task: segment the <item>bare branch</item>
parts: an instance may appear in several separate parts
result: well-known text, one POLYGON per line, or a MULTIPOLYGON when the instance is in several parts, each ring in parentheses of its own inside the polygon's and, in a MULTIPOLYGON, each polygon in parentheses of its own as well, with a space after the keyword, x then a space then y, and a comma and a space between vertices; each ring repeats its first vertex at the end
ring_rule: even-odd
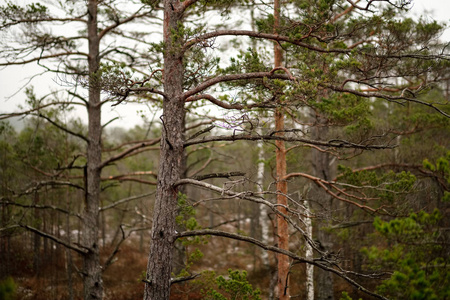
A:
POLYGON ((83 103, 67 101, 56 101, 58 102, 53 102, 41 105, 25 111, 20 112, 6 113, 1 113, 0 116, 0 120, 1 120, 13 117, 22 116, 28 115, 32 113, 53 105, 80 105, 85 106, 83 103))
POLYGON ((86 53, 82 52, 63 52, 65 53, 60 53, 47 55, 36 57, 28 60, 16 61, 12 62, 0 63, 0 66, 20 65, 22 65, 37 61, 53 58, 64 56, 72 56, 74 55, 79 56, 83 56, 87 58, 90 56, 86 53))
MULTIPOLYGON (((201 135, 210 131, 215 128, 215 125, 211 125, 197 132, 188 138, 187 140, 193 139, 201 135)), ((212 122, 208 122, 209 125, 212 122)))
POLYGON ((142 142, 139 143, 139 144, 129 148, 126 150, 104 161, 99 167, 99 168, 103 168, 109 164, 113 162, 121 159, 132 154, 132 153, 137 151, 137 150, 142 148, 151 146, 156 144, 160 142, 160 138, 158 138, 153 140, 142 142))
POLYGON ((228 141, 247 140, 251 141, 264 140, 283 140, 289 142, 301 142, 306 143, 312 145, 329 147, 340 148, 349 148, 369 150, 372 149, 391 149, 396 147, 396 145, 370 145, 358 144, 351 142, 343 140, 317 141, 299 137, 280 136, 270 135, 251 135, 243 133, 245 134, 233 135, 209 136, 196 139, 184 142, 184 146, 186 147, 197 144, 218 141, 228 141))
POLYGON ((52 235, 39 230, 33 227, 26 225, 19 225, 19 226, 37 234, 45 238, 47 238, 67 248, 75 251, 80 254, 84 255, 89 253, 88 249, 85 249, 74 245, 69 242, 67 242, 56 237, 52 235))
POLYGON ((139 195, 126 198, 116 201, 113 203, 109 205, 102 207, 99 208, 100 213, 102 211, 104 211, 110 209, 122 204, 135 200, 147 197, 152 195, 156 192, 149 192, 151 193, 147 193, 139 195))
MULTIPOLYGON (((33 186, 18 194, 14 195, 14 197, 19 197, 30 194, 36 191, 45 186, 68 186, 83 190, 84 190, 84 188, 69 181, 64 181, 51 180, 47 181, 42 181, 34 183, 34 186, 33 186)), ((0 199, 4 199, 2 198, 0 198, 0 199)))
MULTIPOLYGON (((308 179, 313 181, 327 193, 339 200, 349 203, 358 207, 364 210, 367 210, 371 212, 375 212, 378 210, 365 205, 362 205, 356 202, 340 196, 337 194, 331 191, 326 185, 327 184, 331 184, 331 183, 327 181, 317 177, 312 176, 308 174, 302 173, 290 173, 283 178, 284 180, 288 180, 290 178, 294 177, 298 177, 300 176, 308 179)), ((339 189, 339 192, 349 197, 358 199, 359 200, 365 200, 365 199, 346 193, 343 190, 339 189)), ((334 185, 333 188, 337 189, 334 185)))
POLYGON ((30 204, 28 205, 6 200, 7 201, 0 201, 0 204, 8 206, 6 205, 10 205, 15 206, 26 208, 48 209, 50 209, 64 213, 69 215, 74 216, 80 219, 81 219, 81 215, 80 214, 69 211, 53 205, 46 205, 30 204))
MULTIPOLYGON (((229 238, 231 239, 238 240, 253 244, 263 249, 285 255, 296 261, 298 263, 306 263, 311 264, 322 269, 326 271, 331 272, 342 278, 365 293, 379 299, 388 300, 388 299, 380 295, 370 291, 352 279, 347 276, 347 272, 338 270, 332 267, 335 263, 331 263, 324 258, 314 259, 308 259, 299 256, 292 252, 273 246, 268 245, 254 238, 232 233, 216 230, 204 229, 202 230, 187 231, 178 234, 177 238, 189 237, 193 236, 206 235, 211 235, 229 238)), ((359 274, 354 274, 352 271, 352 275, 357 275, 359 274)))
POLYGON ((129 181, 133 181, 142 183, 146 184, 155 185, 158 183, 151 181, 145 180, 137 178, 131 177, 129 176, 136 176, 149 175, 155 178, 156 180, 157 176, 158 175, 151 171, 136 171, 138 172, 134 172, 112 176, 101 178, 101 180, 108 180, 129 181))
POLYGON ((377 92, 365 92, 344 88, 342 85, 341 87, 324 83, 320 83, 321 86, 332 89, 332 90, 340 92, 344 92, 367 98, 379 98, 384 99, 388 101, 403 104, 399 101, 405 101, 417 103, 421 105, 427 106, 435 110, 446 117, 450 119, 450 114, 446 112, 439 108, 434 104, 419 100, 419 99, 409 97, 405 97, 404 93, 398 96, 390 95, 377 92))
POLYGON ((46 120, 53 125, 58 128, 64 131, 65 132, 77 137, 78 137, 88 143, 90 143, 89 142, 88 138, 83 135, 79 133, 74 132, 65 127, 57 123, 48 117, 44 115, 39 113, 40 114, 36 115, 46 120))
POLYGON ((27 19, 13 20, 7 23, 3 23, 0 27, 0 29, 4 29, 15 25, 24 24, 40 23, 49 22, 62 22, 64 23, 77 21, 75 22, 81 22, 86 23, 86 20, 82 18, 81 17, 69 18, 59 18, 51 17, 41 18, 27 19))
POLYGON ((144 7, 143 5, 140 9, 128 17, 113 24, 107 27, 100 31, 98 38, 101 40, 107 33, 121 25, 125 24, 134 20, 138 18, 148 16, 148 14, 151 12, 147 12, 140 14, 139 13, 144 7))

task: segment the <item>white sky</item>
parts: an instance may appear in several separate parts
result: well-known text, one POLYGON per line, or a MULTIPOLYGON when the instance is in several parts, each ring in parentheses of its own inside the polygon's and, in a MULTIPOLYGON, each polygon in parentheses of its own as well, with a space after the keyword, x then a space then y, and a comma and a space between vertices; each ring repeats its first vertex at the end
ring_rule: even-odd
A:
MULTIPOLYGON (((28 82, 28 78, 37 72, 42 71, 34 63, 33 65, 8 67, 4 69, 0 69, 0 112, 7 112, 18 111, 17 106, 23 102, 25 98, 23 91, 16 91, 28 82)), ((441 22, 445 22, 450 26, 450 0, 413 0, 413 5, 411 13, 415 18, 421 15, 441 22)), ((120 117, 120 120, 114 122, 112 126, 118 126, 130 128, 142 122, 136 111, 141 110, 147 111, 146 107, 133 104, 115 106, 113 109, 104 107, 104 114, 102 117, 104 123, 115 117, 120 117)), ((32 83, 38 96, 46 94, 49 90, 49 86, 57 87, 53 73, 48 75, 33 79, 32 83)), ((450 41, 450 28, 445 33, 441 39, 450 41)), ((84 111, 80 111, 80 114, 85 115, 84 111)))

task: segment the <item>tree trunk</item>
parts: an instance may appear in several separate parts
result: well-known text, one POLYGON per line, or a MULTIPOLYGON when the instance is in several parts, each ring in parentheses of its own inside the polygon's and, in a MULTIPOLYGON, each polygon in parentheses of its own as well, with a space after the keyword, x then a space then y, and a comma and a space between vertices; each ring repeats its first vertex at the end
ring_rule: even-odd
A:
MULTIPOLYGON (((314 266, 310 264, 306 264, 306 290, 307 296, 306 300, 314 300, 314 266)), ((304 223, 305 221, 306 232, 310 240, 314 239, 313 238, 313 230, 311 218, 305 216, 304 223)), ((306 259, 313 260, 313 249, 310 243, 307 242, 305 246, 305 255, 306 259)), ((305 215, 310 216, 310 211, 308 201, 305 200, 304 203, 305 210, 305 215)))
POLYGON ((177 189, 173 185, 180 179, 183 155, 183 133, 184 101, 182 97, 183 71, 182 56, 179 46, 180 41, 172 37, 178 30, 178 22, 182 21, 179 1, 164 0, 164 41, 165 45, 164 58, 164 89, 166 96, 163 102, 163 115, 161 119, 163 123, 158 179, 151 237, 151 244, 147 270, 144 299, 162 300, 170 298, 170 284, 173 255, 173 247, 176 237, 176 224, 175 220, 177 212, 177 189))
POLYGON ((101 119, 100 86, 97 79, 99 67, 99 39, 97 25, 97 1, 91 0, 88 3, 88 30, 89 52, 88 65, 89 63, 89 101, 87 109, 88 111, 88 138, 87 155, 86 178, 86 188, 85 207, 83 215, 83 245, 89 251, 84 257, 84 299, 102 299, 103 289, 102 277, 99 256, 99 246, 98 242, 99 226, 99 209, 101 161, 101 136, 102 132, 101 119))
MULTIPOLYGON (((67 248, 65 250, 66 254, 67 278, 68 300, 73 300, 74 298, 73 278, 72 274, 73 270, 73 264, 71 250, 67 248)), ((71 243, 71 235, 70 216, 68 213, 66 216, 66 233, 67 243, 71 243)), ((70 211, 70 195, 69 188, 67 188, 66 191, 66 198, 67 210, 70 211)))
MULTIPOLYGON (((284 141, 276 140, 276 147, 277 187, 277 201, 278 209, 282 214, 287 214, 287 183, 285 179, 286 173, 286 153, 284 141)), ((286 255, 279 254, 278 257, 278 285, 277 283, 278 297, 280 300, 285 299, 289 299, 289 259, 286 255)), ((289 234, 287 221, 278 215, 277 220, 278 247, 285 250, 289 250, 289 234)), ((277 109, 275 114, 276 122, 276 131, 279 132, 284 130, 284 117, 281 109, 277 109)), ((284 135, 283 133, 277 135, 284 135)))
MULTIPOLYGON (((176 240, 174 244, 174 255, 172 263, 172 273, 178 276, 182 271, 186 269, 186 265, 187 261, 186 256, 186 248, 181 240, 176 240)), ((187 156, 184 150, 183 153, 180 168, 180 173, 182 178, 187 177, 187 156)), ((183 141, 186 135, 186 115, 184 112, 183 119, 183 141)), ((188 186, 184 185, 179 188, 179 192, 187 195, 188 191, 188 186)), ((180 225, 181 224, 176 224, 176 231, 181 232, 185 230, 184 226, 180 225)), ((180 212, 179 208, 178 206, 177 214, 178 216, 180 212)), ((184 282, 179 284, 184 286, 184 282)))
MULTIPOLYGON (((40 268, 42 255, 41 250, 41 236, 36 233, 34 233, 33 254, 33 269, 35 276, 39 278, 40 276, 40 268)), ((35 226, 39 231, 40 229, 40 223, 39 223, 42 219, 42 217, 38 208, 34 208, 34 217, 36 222, 36 226, 35 226)), ((39 205, 39 193, 35 191, 34 196, 34 205, 39 205)))
MULTIPOLYGON (((260 231, 256 237, 258 239, 267 244, 269 240, 269 224, 267 207, 264 205, 259 205, 259 214, 258 212, 259 219, 260 231)), ((257 191, 263 195, 262 193, 264 190, 264 152, 263 141, 257 141, 258 155, 258 160, 257 183, 257 191)), ((262 263, 265 268, 269 269, 269 256, 268 251, 263 250, 261 254, 262 263)), ((263 134, 260 130, 259 134, 263 134)))
MULTIPOLYGON (((276 140, 276 160, 277 182, 277 202, 279 211, 284 214, 288 214, 286 209, 287 205, 287 181, 284 179, 287 173, 285 143, 281 140, 276 140)), ((289 259, 287 256, 279 254, 278 257, 278 279, 277 284, 278 298, 281 300, 290 299, 289 290, 289 259)), ((278 247, 282 249, 289 250, 289 235, 287 222, 284 218, 277 216, 278 247)), ((278 136, 284 136, 284 114, 281 105, 276 109, 275 116, 275 129, 278 136)), ((276 34, 280 24, 280 0, 275 0, 274 5, 274 31, 276 34)), ((282 62, 282 55, 280 43, 274 43, 274 67, 276 68, 281 66, 282 62)))

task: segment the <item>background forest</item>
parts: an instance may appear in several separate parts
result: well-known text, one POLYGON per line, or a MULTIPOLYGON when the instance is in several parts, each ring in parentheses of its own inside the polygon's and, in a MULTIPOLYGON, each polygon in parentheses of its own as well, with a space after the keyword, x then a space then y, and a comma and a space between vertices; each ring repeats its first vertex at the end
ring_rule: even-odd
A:
POLYGON ((27 101, 14 112, 2 112, 0 121, 0 299, 450 299, 450 223, 450 118, 449 43, 440 39, 446 26, 423 18, 415 20, 403 16, 412 1, 293 0, 284 2, 167 0, 161 1, 63 1, 39 3, 4 1, 0 7, 0 64, 2 73, 17 65, 38 64, 44 76, 51 76, 58 86, 43 93, 29 82, 21 90, 27 101), (130 128, 104 112, 113 109, 119 110, 137 103, 144 104, 140 124, 130 128))

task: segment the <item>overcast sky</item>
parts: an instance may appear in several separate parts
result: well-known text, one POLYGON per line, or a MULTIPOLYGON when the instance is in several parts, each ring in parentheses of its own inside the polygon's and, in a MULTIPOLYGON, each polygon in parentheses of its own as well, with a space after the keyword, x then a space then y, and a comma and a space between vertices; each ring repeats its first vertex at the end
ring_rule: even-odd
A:
MULTIPOLYGON (((9 67, 5 69, 0 69, 0 112, 7 112, 18 111, 17 105, 23 103, 24 95, 23 91, 16 93, 19 88, 27 83, 30 76, 41 70, 35 65, 31 66, 21 66, 9 67)), ((450 24, 450 0, 413 0, 413 6, 411 12, 412 16, 416 17, 423 15, 429 18, 450 24)), ((103 118, 103 123, 115 117, 121 117, 121 119, 113 123, 115 125, 129 128, 140 123, 140 118, 138 117, 137 110, 146 108, 135 105, 125 105, 119 105, 112 109, 106 108, 103 118)), ((50 89, 46 88, 51 85, 56 86, 54 78, 54 74, 40 78, 34 79, 32 82, 38 95, 42 96, 50 89)), ((450 29, 443 35, 443 40, 450 41, 450 29)))

